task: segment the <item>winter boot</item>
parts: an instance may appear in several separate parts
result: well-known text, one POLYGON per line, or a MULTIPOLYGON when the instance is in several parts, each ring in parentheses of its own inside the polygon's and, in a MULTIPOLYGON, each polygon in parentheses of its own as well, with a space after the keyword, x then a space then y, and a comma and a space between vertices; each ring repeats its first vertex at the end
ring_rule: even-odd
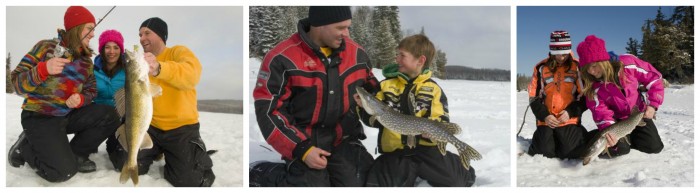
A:
POLYGON ((200 187, 211 187, 215 179, 215 176, 212 170, 211 169, 204 171, 202 182, 200 185, 200 187))
POLYGON ((78 164, 78 171, 82 173, 87 173, 96 171, 96 166, 95 162, 94 162, 87 157, 89 156, 80 156, 76 155, 76 159, 78 164))
POLYGON ((27 139, 25 138, 25 134, 23 131, 19 136, 17 141, 13 144, 9 150, 8 155, 8 164, 9 162, 12 167, 19 167, 23 165, 24 165, 25 161, 23 157, 22 156, 21 147, 27 143, 27 139))
POLYGON ((271 180, 270 175, 276 175, 272 173, 282 172, 283 174, 285 171, 285 163, 275 163, 267 161, 257 161, 250 164, 249 171, 249 187, 267 187, 276 186, 274 180, 271 180))

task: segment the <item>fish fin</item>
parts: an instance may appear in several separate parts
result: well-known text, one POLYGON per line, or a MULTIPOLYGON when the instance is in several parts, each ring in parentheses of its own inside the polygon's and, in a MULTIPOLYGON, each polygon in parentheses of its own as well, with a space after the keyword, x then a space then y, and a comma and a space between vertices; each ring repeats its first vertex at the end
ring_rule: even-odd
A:
POLYGON ((149 149, 153 148, 153 143, 151 137, 149 135, 145 135, 143 139, 141 145, 139 149, 149 149))
POLYGON ((469 156, 465 153, 460 153, 460 160, 462 164, 463 167, 468 171, 470 168, 470 161, 469 156))
POLYGON ((608 148, 606 148, 604 149, 605 153, 606 154, 607 154, 609 158, 612 158, 613 157, 611 153, 610 153, 608 148))
POLYGON ((588 164, 589 164, 592 159, 592 157, 585 157, 584 159, 583 157, 583 162, 582 162, 584 166, 588 164))
POLYGON ((125 150, 128 144, 126 139, 126 135, 125 124, 121 124, 117 130, 116 129, 115 135, 115 139, 116 137, 118 141, 121 146, 121 148, 122 146, 125 150))
POLYGON ((621 138, 629 145, 631 145, 631 143, 626 135, 625 137, 621 138))
POLYGON ((470 169, 470 160, 479 160, 482 158, 481 154, 472 147, 465 143, 462 147, 463 148, 458 148, 459 150, 459 154, 462 165, 468 170, 470 169))
POLYGON ((416 136, 414 135, 407 135, 407 138, 406 145, 411 149, 415 148, 417 143, 416 136))
POLYGON ((640 113, 639 109, 640 108, 636 105, 632 107, 631 111, 630 116, 633 114, 640 113))
POLYGON ((122 88, 115 92, 115 93, 113 96, 113 97, 115 101, 115 107, 120 117, 124 117, 125 115, 125 90, 126 89, 122 88))
POLYGON ((125 163, 121 170, 120 179, 119 179, 121 184, 124 184, 130 177, 132 181, 134 185, 134 186, 138 185, 139 180, 138 177, 138 169, 137 165, 133 163, 131 164, 125 163))
POLYGON ((409 103, 411 105, 410 108, 412 111, 415 111, 417 104, 415 100, 415 95, 413 93, 410 93, 409 95, 408 93, 409 103))
POLYGON ((149 92, 152 97, 157 97, 162 95, 162 87, 160 85, 154 84, 151 83, 149 87, 150 88, 149 92))
POLYGON ((164 156, 164 153, 159 153, 161 154, 158 154, 154 160, 157 161, 163 160, 164 156))
POLYGON ((641 120, 639 124, 636 126, 641 127, 642 127, 646 126, 646 122, 642 120, 641 120))
POLYGON ((446 125, 445 130, 447 132, 452 135, 456 135, 460 133, 461 133, 461 128, 458 124, 454 123, 443 123, 446 125))
POLYGON ((447 152, 446 151, 446 146, 447 144, 448 143, 439 141, 435 143, 437 143, 437 146, 440 152, 443 156, 445 156, 447 152))
POLYGON ((370 125, 375 125, 376 120, 377 122, 376 116, 370 116, 369 121, 370 125))

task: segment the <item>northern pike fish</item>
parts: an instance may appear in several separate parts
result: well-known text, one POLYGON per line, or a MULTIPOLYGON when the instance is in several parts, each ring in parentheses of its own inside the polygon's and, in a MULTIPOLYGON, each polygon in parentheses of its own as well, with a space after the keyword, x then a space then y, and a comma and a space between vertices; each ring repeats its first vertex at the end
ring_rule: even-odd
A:
POLYGON ((124 124, 119 127, 116 133, 116 136, 122 146, 128 153, 127 159, 124 164, 121 170, 120 183, 125 183, 130 177, 135 186, 138 184, 138 169, 137 156, 140 149, 147 149, 152 148, 153 144, 147 133, 153 114, 153 97, 158 96, 162 93, 162 89, 157 85, 150 83, 148 75, 149 71, 149 66, 144 57, 144 53, 134 46, 134 52, 126 50, 126 54, 128 62, 125 67, 126 79, 124 88, 117 91, 114 96, 115 100, 115 105, 118 112, 125 120, 124 124))
POLYGON ((379 121, 385 127, 400 134, 412 136, 424 134, 428 134, 431 140, 435 141, 442 155, 446 155, 446 147, 447 143, 451 143, 457 148, 462 165, 469 171, 470 160, 479 160, 482 158, 479 152, 464 142, 455 137, 454 134, 460 133, 461 129, 456 123, 450 123, 434 121, 426 118, 421 118, 409 115, 402 114, 380 101, 374 96, 370 94, 362 87, 355 87, 361 99, 362 106, 367 113, 371 115, 370 122, 379 121))
POLYGON ((631 133, 637 126, 643 126, 646 124, 642 120, 644 113, 638 111, 637 107, 634 107, 632 112, 628 118, 624 120, 615 123, 603 130, 597 133, 589 144, 587 151, 583 158, 583 165, 589 164, 592 160, 600 155, 603 151, 607 151, 607 140, 605 136, 609 133, 612 133, 617 140, 619 140, 631 133))

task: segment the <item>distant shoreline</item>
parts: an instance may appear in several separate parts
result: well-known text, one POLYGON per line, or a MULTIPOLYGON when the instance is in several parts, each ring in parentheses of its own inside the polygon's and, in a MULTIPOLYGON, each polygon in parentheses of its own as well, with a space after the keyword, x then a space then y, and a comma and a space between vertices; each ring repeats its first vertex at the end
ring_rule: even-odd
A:
POLYGON ((242 114, 243 112, 243 101, 241 100, 198 100, 197 103, 198 108, 197 106, 198 111, 211 112, 221 113, 242 114))

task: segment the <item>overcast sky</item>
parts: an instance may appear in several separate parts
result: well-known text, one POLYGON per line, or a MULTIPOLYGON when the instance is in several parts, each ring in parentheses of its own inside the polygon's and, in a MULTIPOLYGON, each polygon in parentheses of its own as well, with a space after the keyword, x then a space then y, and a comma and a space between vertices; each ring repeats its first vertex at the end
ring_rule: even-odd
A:
MULTIPOLYGON (((138 29, 142 22, 151 17, 161 17, 168 25, 168 38, 166 46, 183 45, 192 50, 202 64, 202 74, 197 89, 199 99, 231 99, 242 100, 243 80, 243 30, 242 7, 224 6, 211 7, 193 6, 163 7, 140 7, 118 6, 96 27, 95 36, 90 43, 90 47, 97 51, 99 35, 104 31, 110 29, 115 29, 121 32, 125 39, 124 45, 128 49, 133 49, 133 45, 139 45, 138 29)), ((64 28, 63 17, 67 7, 18 7, 8 6, 6 16, 6 50, 12 54, 12 70, 20 60, 39 40, 56 38, 56 28, 64 28)), ((97 21, 106 14, 111 7, 87 7, 95 17, 97 21)))
POLYGON ((504 6, 498 7, 452 6, 448 7, 432 6, 399 6, 399 13, 402 30, 411 30, 418 33, 423 25, 426 34, 438 49, 442 49, 446 53, 448 61, 447 65, 457 65, 478 68, 493 68, 510 70, 510 7, 504 6))

